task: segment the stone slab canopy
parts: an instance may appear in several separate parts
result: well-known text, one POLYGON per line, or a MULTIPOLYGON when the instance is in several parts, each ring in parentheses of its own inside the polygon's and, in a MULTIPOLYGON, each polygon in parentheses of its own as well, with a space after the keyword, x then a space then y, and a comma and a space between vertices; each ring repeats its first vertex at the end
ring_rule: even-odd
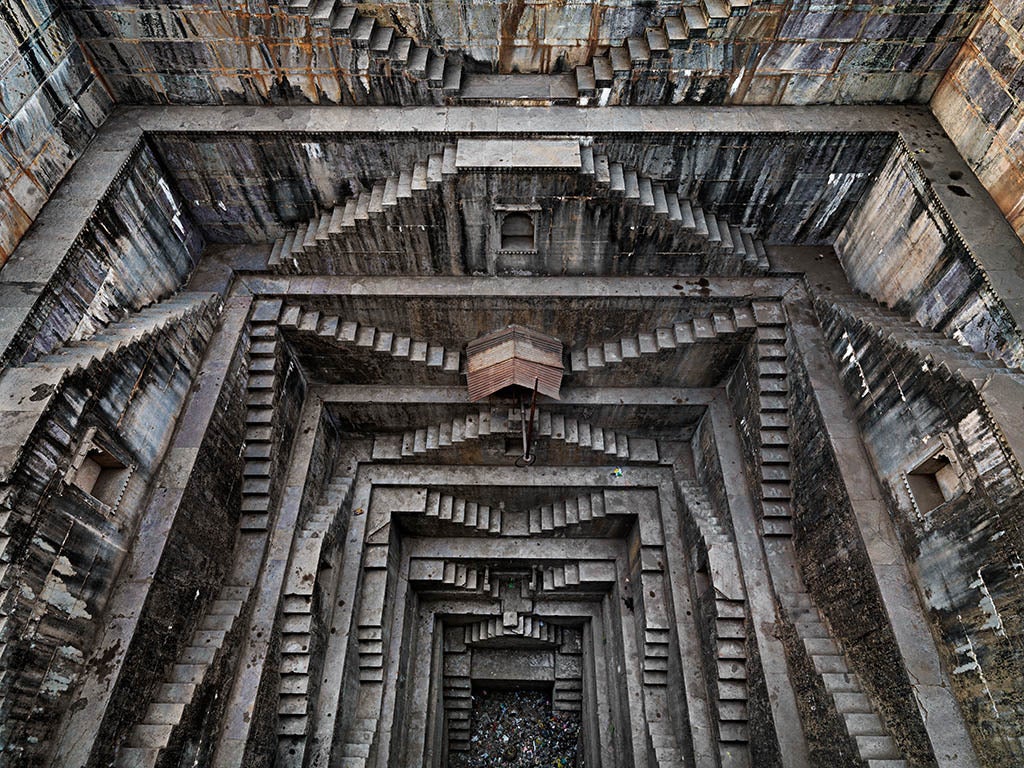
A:
POLYGON ((520 325, 510 325, 505 328, 485 335, 473 341, 467 346, 468 368, 468 384, 470 401, 476 402, 508 387, 517 386, 532 390, 536 387, 539 393, 555 399, 560 399, 560 388, 563 370, 561 341, 520 325))

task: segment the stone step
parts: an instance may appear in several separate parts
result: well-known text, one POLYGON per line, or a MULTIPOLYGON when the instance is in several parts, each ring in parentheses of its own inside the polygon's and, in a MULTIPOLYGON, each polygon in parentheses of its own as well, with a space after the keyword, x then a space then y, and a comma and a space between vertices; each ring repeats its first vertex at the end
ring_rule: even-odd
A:
POLYGON ((138 747, 122 746, 118 748, 114 764, 115 768, 153 768, 156 764, 161 752, 160 748, 148 748, 138 747))
POLYGON ((854 738, 859 756, 862 760, 877 759, 899 759, 899 754, 892 739, 887 735, 855 735, 854 738))

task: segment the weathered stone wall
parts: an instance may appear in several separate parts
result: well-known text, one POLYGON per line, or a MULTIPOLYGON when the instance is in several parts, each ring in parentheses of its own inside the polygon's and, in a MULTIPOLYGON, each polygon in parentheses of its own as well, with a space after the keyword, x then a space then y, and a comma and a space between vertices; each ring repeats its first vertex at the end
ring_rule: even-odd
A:
POLYGON ((0 742, 24 764, 35 764, 52 745, 52 730, 85 668, 107 599, 135 530, 152 480, 212 329, 213 320, 203 319, 198 325, 172 328, 132 345, 69 377, 34 431, 10 485, 0 489, 10 516, 6 528, 10 535, 5 558, 10 562, 2 582, 3 613, 7 616, 0 662, 7 671, 0 689, 0 742), (110 448, 124 455, 133 469, 117 507, 108 508, 66 481, 64 475, 88 427, 97 427, 110 439, 110 448))
POLYGON ((1024 599, 1019 578, 1024 548, 1021 531, 1024 501, 1020 469, 1009 454, 976 390, 962 378, 951 374, 860 323, 851 322, 818 303, 833 356, 875 466, 888 491, 892 511, 902 535, 907 557, 913 564, 921 597, 931 616, 974 742, 984 765, 1012 766, 1021 764, 1022 711, 1019 692, 1024 686, 1024 672, 1018 650, 1024 630, 1020 608, 1024 599), (931 511, 915 508, 904 484, 903 473, 913 470, 946 437, 947 451, 959 464, 963 491, 931 511))
MULTIPOLYGON (((712 21, 706 34, 673 46, 666 62, 638 68, 645 82, 621 89, 620 103, 718 103, 779 104, 927 101, 977 17, 983 0, 935 3, 931 6, 816 4, 793 0, 786 2, 754 2, 746 13, 712 21)), ((287 4, 264 0, 213 4, 191 1, 174 5, 78 0, 68 5, 77 30, 119 100, 126 103, 363 103, 392 104, 433 103, 444 96, 385 61, 353 47, 347 35, 332 36, 329 28, 313 29, 308 16, 286 13, 287 4)), ((471 69, 501 72, 554 72, 589 63, 592 56, 660 24, 664 16, 678 14, 683 3, 610 0, 515 0, 499 3, 467 3, 450 0, 410 0, 391 3, 358 3, 359 10, 421 44, 457 53, 471 69)))
POLYGON ((166 670, 174 663, 182 646, 186 645, 210 601, 215 598, 233 547, 239 510, 242 463, 239 454, 244 434, 246 368, 244 360, 245 342, 242 338, 232 352, 229 370, 217 400, 215 415, 204 435, 198 437, 196 466, 183 495, 157 572, 152 575, 152 583, 119 678, 109 680, 113 691, 97 736, 89 765, 110 765, 117 745, 123 744, 131 727, 138 721, 157 685, 166 681, 166 670))
MULTIPOLYGON (((642 141, 627 135, 595 141, 594 151, 667 185, 734 224, 752 227, 768 241, 817 243, 833 241, 860 201, 894 140, 894 134, 762 134, 648 136, 642 141)), ((165 168, 172 170, 174 185, 188 205, 191 217, 208 240, 218 242, 264 242, 284 234, 284 227, 307 219, 384 179, 427 159, 455 142, 451 137, 432 135, 389 141, 379 135, 281 134, 177 134, 152 135, 151 141, 165 168)), ((547 173, 538 174, 537 189, 557 197, 562 191, 547 173)), ((450 210, 435 215, 433 223, 447 216, 461 217, 456 201, 448 201, 450 210)), ((496 203, 503 191, 492 181, 486 204, 496 203)), ((443 233, 434 239, 444 247, 443 233)), ((608 196, 618 204, 622 197, 608 196)), ((527 185, 518 191, 531 193, 527 185)))
POLYGON ((7 0, 0 11, 0 266, 4 263, 66 172, 82 152, 112 107, 112 99, 78 42, 68 17, 54 0, 7 0))
POLYGON ((177 291, 198 260, 203 242, 155 155, 145 143, 95 208, 82 233, 68 233, 73 242, 65 258, 7 350, 0 354, 0 365, 10 360, 30 361, 50 352, 66 342, 85 337, 112 321, 177 291))
POLYGON ((896 143, 866 196, 836 238, 835 247, 852 287, 871 295, 874 299, 916 319, 923 326, 937 330, 1015 366, 1024 362, 1024 337, 931 188, 913 157, 902 143, 896 143))
MULTIPOLYGON (((841 643, 852 671, 856 672, 900 748, 900 753, 928 763, 930 747, 915 706, 912 691, 880 599, 865 547, 842 483, 838 463, 828 443, 828 430, 816 408, 803 362, 791 352, 789 360, 789 410, 794 536, 797 558, 806 588, 831 624, 832 636, 841 643)), ((808 745, 818 764, 843 764, 850 759, 853 746, 841 721, 810 663, 802 641, 788 624, 781 631, 793 685, 798 692, 808 745), (815 702, 825 702, 825 708, 817 707, 815 702)), ((727 385, 749 467, 759 468, 761 416, 758 400, 758 355, 756 342, 748 347, 727 385)), ((789 588, 781 582, 776 590, 789 588)))
POLYGON ((791 450, 793 454, 794 541, 804 581, 845 652, 846 659, 872 700, 879 705, 881 715, 902 753, 915 764, 926 765, 932 762, 931 748, 921 720, 911 684, 883 605, 864 541, 843 482, 838 460, 829 443, 829 428, 817 408, 808 374, 801 358, 794 351, 790 358, 790 377, 791 450))
POLYGON ((931 103, 932 110, 962 155, 988 190, 1017 233, 1024 239, 1024 3, 1020 0, 990 0, 978 24, 957 55, 935 93, 931 103))

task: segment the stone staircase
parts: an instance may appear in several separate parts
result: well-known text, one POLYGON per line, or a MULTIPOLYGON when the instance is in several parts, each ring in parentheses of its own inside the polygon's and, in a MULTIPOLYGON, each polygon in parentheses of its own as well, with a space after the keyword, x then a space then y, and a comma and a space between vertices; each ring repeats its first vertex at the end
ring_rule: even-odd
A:
POLYGON ((432 517, 481 532, 500 534, 502 526, 502 509, 493 507, 430 489, 427 494, 425 513, 427 517, 432 517))
POLYGON ((219 311, 221 297, 215 293, 182 292, 162 301, 156 302, 103 328, 96 333, 81 340, 67 343, 52 353, 20 366, 30 370, 48 369, 61 371, 65 375, 71 375, 96 363, 128 346, 141 342, 165 328, 177 325, 194 323, 197 317, 215 308, 219 311))
POLYGON ((283 304, 281 300, 264 300, 256 303, 250 316, 250 338, 248 378, 246 385, 247 404, 241 515, 240 526, 243 530, 261 531, 267 529, 269 523, 271 478, 276 457, 277 405, 281 392, 282 347, 278 322, 283 304))
POLYGON ((279 323, 281 328, 318 336, 350 347, 388 355, 396 359, 419 363, 431 368, 458 374, 461 366, 461 350, 447 349, 442 345, 434 344, 351 320, 345 320, 336 315, 287 304, 282 311, 279 323))
POLYGON ((538 641, 544 643, 556 644, 561 643, 561 635, 558 627, 531 614, 517 613, 515 618, 499 616, 474 622, 465 627, 464 641, 468 646, 497 638, 518 638, 538 641))
MULTIPOLYGON (((429 452, 491 435, 521 435, 521 417, 519 408, 482 408, 439 424, 407 431, 400 435, 379 435, 374 440, 372 457, 375 461, 400 460, 404 458, 423 455, 429 452)), ((559 440, 601 454, 615 462, 654 463, 659 462, 659 452, 656 440, 632 437, 570 417, 539 409, 536 413, 535 436, 559 440)))
MULTIPOLYGON (((36 718, 30 711, 14 713, 14 707, 21 707, 16 694, 24 668, 12 659, 33 647, 38 605, 28 600, 20 582, 28 566, 43 574, 53 567, 56 554, 50 549, 31 545, 28 558, 13 562, 12 532, 19 521, 18 499, 23 487, 13 481, 19 464, 30 457, 42 455, 49 457, 73 455, 87 428, 81 420, 89 402, 82 397, 63 398, 59 395, 71 377, 96 368, 116 368, 125 360, 151 362, 169 372, 176 365, 189 365, 192 357, 197 363, 217 324, 222 305, 219 293, 185 291, 123 316, 82 339, 68 342, 51 353, 27 363, 5 367, 0 374, 0 400, 17 403, 18 418, 5 420, 6 444, 18 448, 5 457, 5 465, 0 470, 0 711, 23 722, 36 718), (47 424, 51 427, 40 431, 36 427, 47 424)), ((47 493, 59 493, 58 486, 50 486, 47 493)), ((59 622, 48 631, 59 632, 59 622)))
POLYGON ((715 704, 721 761, 726 766, 744 766, 749 764, 748 700, 746 642, 746 607, 742 589, 736 577, 739 572, 739 562, 732 534, 717 516, 704 488, 698 484, 680 482, 679 491, 685 502, 686 509, 699 531, 700 547, 707 559, 707 569, 714 592, 714 632, 715 653, 714 676, 715 704))
POLYGON ((662 720, 648 719, 647 728, 655 756, 655 768, 685 768, 686 764, 683 754, 678 745, 675 729, 670 722, 667 718, 662 720))
MULTIPOLYGON (((294 272, 321 271, 312 265, 326 261, 334 266, 332 273, 365 273, 367 266, 360 255, 357 259, 345 245, 345 236, 359 235, 370 222, 387 220, 399 205, 412 201, 437 188, 444 178, 456 174, 456 147, 447 145, 442 152, 429 155, 425 161, 419 161, 382 180, 375 181, 371 188, 357 193, 344 202, 299 225, 274 241, 268 261, 268 268, 294 272)), ((420 271, 426 265, 409 263, 404 266, 404 271, 420 271)))
POLYGON ((674 323, 672 327, 660 327, 651 331, 623 337, 619 339, 574 350, 570 353, 571 371, 576 374, 612 366, 646 355, 655 355, 661 352, 704 342, 712 342, 722 335, 733 334, 757 327, 752 310, 749 306, 733 308, 729 311, 714 312, 710 316, 674 323))
MULTIPOLYGON (((541 76, 541 82, 559 80, 557 88, 542 87, 543 101, 550 100, 554 91, 561 95, 555 101, 569 100, 581 106, 600 106, 621 101, 633 82, 644 79, 638 73, 666 78, 672 50, 688 48, 693 40, 725 36, 730 20, 746 14, 753 0, 687 0, 676 13, 663 18, 657 23, 592 57, 588 64, 580 65, 567 77, 557 75, 541 76)), ((423 46, 368 13, 368 6, 337 0, 282 0, 279 4, 293 14, 307 16, 314 30, 325 30, 331 37, 344 39, 358 55, 356 62, 358 69, 369 71, 371 61, 425 83, 434 103, 444 103, 448 98, 458 102, 463 83, 462 63, 456 56, 423 46)), ((491 98, 515 103, 517 97, 504 94, 500 89, 500 76, 491 98)), ((524 75, 519 78, 539 79, 537 75, 524 75)))
POLYGON ((756 369, 758 393, 760 494, 758 494, 762 512, 762 531, 766 537, 790 537, 793 531, 791 490, 788 393, 789 389, 786 342, 786 318, 781 306, 774 303, 754 303, 753 307, 758 326, 755 332, 757 349, 756 369))
POLYGON ((577 586, 581 583, 579 563, 572 561, 541 568, 543 591, 553 591, 577 586))
POLYGON ((859 758, 870 768, 906 768, 909 764, 901 756, 893 740, 860 685, 855 673, 851 672, 842 649, 832 637, 821 615, 807 592, 793 592, 784 597, 784 605, 816 673, 820 678, 842 720, 859 758))
POLYGON ((596 151, 590 142, 581 142, 581 174, 593 178, 596 188, 606 191, 614 198, 629 206, 635 206, 652 214, 654 221, 672 226, 703 239, 709 262, 703 272, 711 274, 739 274, 766 271, 770 266, 763 243, 755 237, 750 229, 737 226, 670 190, 666 182, 646 175, 636 169, 611 159, 608 154, 596 151))
POLYGON ((349 727, 341 746, 339 768, 365 768, 370 755, 376 742, 378 720, 371 718, 361 718, 355 720, 349 727))
MULTIPOLYGON (((928 385, 917 378, 934 372, 977 392, 979 409, 960 424, 963 434, 973 433, 973 439, 966 440, 976 461, 990 466, 993 461, 1004 462, 1008 475, 1024 481, 1019 460, 1024 454, 1024 438, 1019 430, 1001 429, 994 425, 1012 423, 1019 411, 1015 405, 1024 399, 1024 370, 1013 368, 937 331, 925 328, 879 305, 867 297, 840 293, 814 297, 815 308, 839 368, 840 377, 855 376, 858 383, 846 382, 847 389, 857 386, 860 397, 854 397, 854 413, 860 417, 876 400, 878 394, 896 384, 899 398, 912 399, 917 388, 928 385), (863 355, 862 350, 870 344, 878 344, 881 354, 863 355), (894 378, 896 371, 900 371, 900 379, 894 378)), ((908 487, 907 491, 915 507, 917 502, 908 487)))
MULTIPOLYGON (((447 146, 358 192, 353 196, 299 224, 274 241, 267 263, 269 269, 292 273, 327 272, 334 274, 433 274, 437 269, 425 254, 390 254, 387 261, 367 256, 381 250, 372 230, 382 223, 399 227, 423 220, 423 214, 402 216, 407 208, 435 199, 426 196, 439 194, 441 183, 457 174, 457 147, 447 146)), ((708 263, 702 272, 717 274, 752 274, 767 271, 770 267, 765 247, 750 228, 740 227, 670 190, 668 181, 655 178, 609 157, 609 153, 596 150, 589 138, 580 141, 580 174, 585 190, 613 200, 628 210, 643 215, 650 225, 701 239, 708 263)), ((424 251, 421 247, 404 249, 408 251, 424 251)), ((632 231, 641 231, 645 227, 633 227, 632 231)))
POLYGON ((416 44, 412 38, 398 34, 394 28, 380 23, 376 17, 360 12, 357 4, 338 0, 280 0, 279 4, 291 13, 308 16, 313 28, 328 30, 330 35, 347 39, 354 49, 365 55, 360 62, 360 68, 368 70, 370 58, 389 64, 391 68, 403 71, 413 78, 427 82, 431 90, 443 95, 457 93, 461 83, 462 64, 460 59, 416 44))
POLYGON ((577 525, 606 517, 603 492, 592 492, 557 501, 551 504, 533 507, 528 510, 529 534, 534 535, 562 529, 571 525, 577 525))
POLYGON ((281 608, 281 653, 277 727, 279 764, 283 766, 301 765, 310 720, 309 707, 312 700, 309 665, 315 637, 313 622, 313 599, 323 547, 338 516, 346 511, 351 497, 352 479, 335 475, 325 487, 321 500, 295 537, 284 588, 284 596, 281 608))
POLYGON ((237 621, 244 608, 250 589, 247 585, 235 584, 222 587, 170 671, 166 680, 155 692, 141 721, 133 728, 124 744, 117 749, 115 765, 119 768, 149 768, 156 766, 162 752, 168 745, 176 728, 182 721, 185 714, 225 645, 227 637, 237 626, 237 621))
POLYGON ((689 47, 690 41, 724 33, 730 18, 745 16, 753 0, 691 0, 682 5, 677 14, 665 16, 659 24, 645 28, 643 34, 626 38, 621 45, 610 46, 605 54, 594 56, 589 64, 577 66, 575 70, 576 83, 580 106, 587 106, 596 101, 596 105, 604 105, 612 101, 611 95, 622 90, 623 85, 636 78, 636 70, 651 71, 665 70, 672 47, 689 47))
POLYGON ((447 560, 416 558, 410 562, 409 581, 425 585, 435 585, 439 588, 448 588, 489 595, 498 598, 499 584, 497 580, 490 580, 490 566, 480 566, 447 560))
POLYGON ((443 690, 444 710, 446 718, 449 749, 453 751, 466 751, 470 745, 472 701, 471 657, 463 638, 464 631, 456 626, 445 630, 443 690))
POLYGON ((1009 368, 1001 361, 997 360, 937 331, 926 328, 917 323, 881 306, 869 298, 852 295, 830 295, 826 297, 816 297, 815 306, 820 310, 832 307, 847 323, 870 329, 876 334, 900 345, 920 357, 922 361, 943 369, 951 375, 958 376, 980 389, 993 375, 1008 375, 1021 376, 1021 370, 1009 368))
POLYGON ((552 709, 556 712, 571 712, 578 713, 582 712, 583 694, 583 658, 581 633, 578 629, 562 628, 562 644, 556 649, 555 660, 555 677, 552 693, 552 709))
POLYGON ((523 582, 523 598, 532 598, 537 591, 551 592, 574 588, 581 592, 590 589, 605 591, 611 588, 616 582, 615 562, 607 560, 581 560, 579 561, 568 561, 554 565, 536 565, 531 580, 523 582))

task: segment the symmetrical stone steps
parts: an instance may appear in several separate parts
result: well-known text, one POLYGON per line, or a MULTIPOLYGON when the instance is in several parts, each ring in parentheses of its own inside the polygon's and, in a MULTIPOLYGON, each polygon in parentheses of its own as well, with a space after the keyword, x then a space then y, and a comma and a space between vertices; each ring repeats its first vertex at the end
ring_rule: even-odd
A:
POLYGON ((457 93, 461 84, 462 66, 460 59, 419 45, 411 38, 398 34, 394 28, 380 23, 377 17, 361 14, 357 4, 340 0, 289 0, 280 2, 291 12, 308 16, 313 27, 329 30, 332 37, 343 37, 349 40, 353 48, 366 54, 366 62, 363 66, 367 68, 371 57, 403 71, 415 79, 426 81, 431 89, 447 94, 457 93))
POLYGON ((156 302, 105 327, 98 332, 79 341, 69 342, 51 354, 43 356, 22 366, 29 369, 61 368, 69 375, 81 370, 130 345, 140 342, 167 327, 189 322, 198 315, 205 313, 220 302, 219 294, 183 292, 162 301, 156 302))
POLYGON ((234 626, 245 605, 250 589, 247 585, 227 585, 222 587, 190 639, 189 645, 180 654, 164 683, 157 689, 141 721, 133 728, 125 742, 117 751, 116 764, 119 768, 150 768, 156 765, 162 750, 166 748, 176 727, 181 723, 185 712, 195 698, 196 693, 203 684, 207 674, 225 643, 225 639, 234 626))
POLYGON ((277 729, 280 755, 287 758, 280 761, 285 765, 300 765, 310 721, 308 710, 310 699, 309 662, 314 636, 312 597, 315 592, 321 554, 328 534, 339 514, 346 510, 351 497, 352 479, 335 475, 325 487, 322 499, 297 534, 293 542, 280 616, 281 652, 277 729))
MULTIPOLYGON (((165 300, 151 304, 136 313, 126 316, 84 339, 68 343, 54 352, 32 362, 6 368, 0 375, 0 394, 8 397, 7 384, 23 391, 26 380, 33 386, 50 387, 50 401, 69 376, 100 364, 116 365, 120 355, 127 355, 148 343, 163 343, 162 338, 182 349, 200 339, 204 345, 214 331, 222 305, 218 293, 183 292, 165 300)), ((12 616, 19 589, 13 582, 18 579, 19 569, 11 569, 10 541, 11 510, 6 507, 4 494, 0 494, 0 690, 5 690, 4 683, 10 669, 6 656, 9 636, 18 632, 18 623, 12 616)), ((49 408, 49 403, 45 403, 34 419, 26 418, 24 412, 6 422, 8 444, 21 445, 6 471, 10 471, 21 458, 22 452, 30 449, 30 435, 49 408)), ((66 404, 79 416, 86 402, 66 404)), ((74 450, 72 445, 64 445, 61 450, 74 450)), ((5 701, 0 697, 0 710, 5 701)))
MULTIPOLYGON (((380 248, 368 227, 384 224, 400 226, 422 220, 423 214, 402 206, 417 205, 439 189, 442 182, 458 173, 455 146, 450 146, 373 183, 371 187, 291 228, 273 242, 267 264, 270 269, 289 272, 323 271, 323 265, 332 264, 331 271, 364 273, 368 266, 366 254, 380 248)), ((672 228, 703 240, 708 262, 705 272, 733 274, 764 272, 770 267, 765 247, 750 228, 737 226, 671 190, 666 182, 611 159, 607 153, 596 151, 588 139, 581 142, 581 177, 594 191, 637 212, 649 214, 649 222, 663 228, 672 228)), ((379 266, 382 273, 433 272, 432 262, 414 254, 405 254, 379 266)))
MULTIPOLYGON (((268 268, 297 272, 308 271, 317 258, 350 253, 349 237, 358 235, 367 224, 390 220, 399 206, 415 201, 423 195, 436 190, 445 177, 456 174, 456 148, 448 145, 442 152, 429 155, 426 160, 419 161, 382 180, 377 180, 370 189, 361 191, 346 200, 288 231, 274 242, 268 261, 268 268)), ((365 272, 365 264, 353 262, 346 266, 354 272, 365 272)))
POLYGON ((442 588, 458 589, 498 597, 499 583, 490 579, 490 566, 478 566, 450 560, 415 558, 410 564, 409 581, 424 584, 434 584, 442 588))
POLYGON ((442 345, 430 343, 352 320, 347 320, 337 315, 287 304, 282 311, 279 323, 281 328, 314 335, 351 347, 391 356, 396 359, 422 364, 429 368, 457 374, 461 368, 461 350, 447 349, 442 345))
POLYGON ((470 501, 431 489, 428 491, 425 512, 428 517, 432 517, 481 532, 500 534, 502 529, 502 509, 470 501))
POLYGON ((534 640, 545 643, 557 644, 561 643, 561 634, 557 626, 531 614, 518 613, 513 617, 494 617, 474 622, 465 627, 464 642, 468 645, 487 641, 495 638, 514 637, 534 640))
POLYGON ((581 142, 581 173, 593 179, 597 188, 608 192, 614 199, 649 212, 655 221, 692 233, 705 241, 709 258, 708 273, 747 273, 767 270, 770 266, 765 248, 760 239, 755 238, 752 230, 735 225, 668 188, 666 181, 646 175, 640 170, 625 165, 594 149, 590 143, 581 142))
POLYGON ((575 70, 577 88, 580 106, 586 106, 592 103, 602 105, 607 103, 612 92, 637 77, 636 70, 657 71, 666 69, 671 48, 688 47, 692 39, 700 39, 724 33, 730 18, 745 15, 753 0, 696 0, 682 6, 678 13, 664 17, 660 24, 646 28, 642 34, 626 38, 621 45, 612 45, 604 55, 595 55, 589 64, 577 66, 575 70))
POLYGON ((271 493, 271 480, 276 457, 278 409, 277 405, 281 392, 282 347, 278 323, 283 306, 282 300, 260 300, 254 307, 250 316, 250 338, 248 378, 246 385, 246 426, 240 527, 244 530, 266 530, 269 524, 271 493))
POLYGON ((759 496, 762 512, 762 529, 765 536, 792 536, 792 505, 790 481, 789 415, 788 396, 789 392, 786 340, 786 320, 783 308, 779 304, 755 303, 754 310, 758 325, 756 330, 757 356, 756 367, 759 407, 759 464, 761 479, 759 496))
POLYGON ((908 764, 901 756, 893 740, 860 685, 855 673, 851 672, 842 649, 832 637, 821 615, 807 592, 796 592, 788 595, 785 599, 789 615, 813 667, 831 698, 857 751, 858 757, 871 768, 905 768, 908 764))
POLYGON ((534 535, 563 529, 568 526, 581 524, 606 517, 603 492, 592 492, 556 501, 550 504, 533 507, 528 510, 529 534, 534 535))
POLYGON ((577 373, 613 366, 628 360, 705 342, 714 342, 718 337, 739 332, 756 327, 753 310, 749 307, 735 307, 729 311, 712 312, 711 316, 674 323, 672 327, 659 327, 650 331, 627 336, 611 341, 574 350, 570 353, 571 371, 577 373))
MULTIPOLYGON (((490 435, 521 434, 522 417, 519 409, 496 408, 481 408, 466 415, 439 424, 408 431, 401 435, 380 435, 375 438, 373 448, 373 460, 399 460, 403 458, 422 455, 432 451, 490 435)), ((538 408, 535 416, 536 421, 534 435, 562 441, 602 454, 615 462, 656 463, 660 460, 656 439, 632 437, 567 416, 538 408)))

